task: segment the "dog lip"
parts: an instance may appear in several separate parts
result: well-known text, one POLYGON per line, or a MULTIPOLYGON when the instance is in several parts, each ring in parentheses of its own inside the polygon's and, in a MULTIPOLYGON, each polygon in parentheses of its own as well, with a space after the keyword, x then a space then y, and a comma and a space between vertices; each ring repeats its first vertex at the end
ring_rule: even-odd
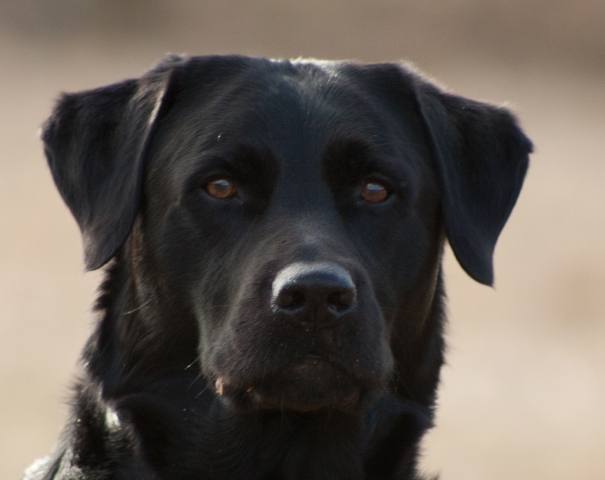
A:
POLYGON ((222 377, 218 377, 215 381, 215 390, 218 395, 221 396, 231 395, 239 393, 249 393, 253 391, 253 386, 244 387, 240 387, 232 383, 227 381, 222 377))
POLYGON ((333 409, 351 413, 355 412, 358 408, 362 394, 362 388, 356 388, 336 401, 323 401, 303 403, 279 397, 265 396, 262 392, 254 390, 251 393, 251 399, 254 407, 258 409, 273 410, 288 410, 302 412, 312 412, 324 409, 333 409))
POLYGON ((224 393, 224 385, 225 385, 224 381, 222 377, 220 377, 216 379, 215 384, 215 389, 219 396, 222 396, 224 393))
POLYGON ((290 367, 274 376, 272 375, 259 380, 242 382, 228 376, 217 376, 214 385, 216 394, 240 410, 285 410, 303 412, 310 412, 326 409, 332 409, 353 414, 360 411, 367 393, 378 387, 370 382, 361 381, 340 365, 322 356, 309 354, 304 357, 303 361, 290 367), (323 379, 314 383, 314 379, 321 378, 323 374, 323 379), (298 376, 297 381, 290 381, 298 376))

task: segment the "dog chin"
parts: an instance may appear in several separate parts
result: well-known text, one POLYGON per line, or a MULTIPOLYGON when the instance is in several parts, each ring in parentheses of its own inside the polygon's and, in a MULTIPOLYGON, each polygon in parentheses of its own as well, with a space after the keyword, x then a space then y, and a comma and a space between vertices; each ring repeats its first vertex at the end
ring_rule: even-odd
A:
POLYGON ((300 363, 257 381, 247 383, 242 381, 218 377, 215 383, 216 392, 224 401, 239 411, 266 410, 290 411, 303 413, 324 410, 336 410, 350 414, 359 414, 365 407, 373 389, 363 385, 343 369, 329 362, 313 358, 309 358, 300 363))

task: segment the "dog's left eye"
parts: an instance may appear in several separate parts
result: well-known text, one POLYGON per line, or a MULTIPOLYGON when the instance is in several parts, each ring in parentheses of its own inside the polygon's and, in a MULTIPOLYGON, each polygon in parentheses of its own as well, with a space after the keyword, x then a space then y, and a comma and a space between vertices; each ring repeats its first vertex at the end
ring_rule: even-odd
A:
POLYGON ((363 183, 361 192, 361 196, 366 202, 373 203, 379 203, 384 201, 388 199, 391 193, 389 189, 385 185, 379 181, 375 180, 368 180, 363 183))
POLYGON ((231 179, 227 177, 219 177, 213 179, 206 183, 204 187, 207 193, 211 196, 218 199, 225 199, 229 198, 233 196, 237 193, 235 182, 231 179))

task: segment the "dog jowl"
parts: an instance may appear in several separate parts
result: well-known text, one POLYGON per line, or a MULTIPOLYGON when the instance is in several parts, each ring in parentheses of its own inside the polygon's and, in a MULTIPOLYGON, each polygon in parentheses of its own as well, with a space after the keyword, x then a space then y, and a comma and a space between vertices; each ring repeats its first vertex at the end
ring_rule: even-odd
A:
POLYGON ((492 255, 497 239, 515 203, 526 172, 531 145, 507 110, 444 92, 404 65, 305 61, 275 61, 237 56, 186 57, 170 56, 140 78, 81 93, 63 95, 41 134, 54 180, 82 231, 87 269, 107 267, 97 306, 99 322, 83 353, 81 370, 75 383, 70 418, 53 453, 31 466, 26 479, 415 479, 418 443, 431 424, 440 367, 443 363, 441 254, 446 238, 466 273, 487 286, 493 282, 492 255))

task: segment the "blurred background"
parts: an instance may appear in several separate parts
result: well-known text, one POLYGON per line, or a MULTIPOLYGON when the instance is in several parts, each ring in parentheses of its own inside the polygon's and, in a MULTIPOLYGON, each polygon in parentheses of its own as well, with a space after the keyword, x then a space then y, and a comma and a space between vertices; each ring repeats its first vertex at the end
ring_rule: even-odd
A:
POLYGON ((84 273, 78 228, 56 193, 36 134, 59 92, 86 89, 138 75, 166 53, 238 53, 274 57, 348 58, 364 61, 409 60, 459 94, 511 106, 537 147, 524 189, 496 250, 496 289, 476 285, 446 252, 446 276, 449 294, 448 365, 444 367, 436 426, 425 439, 422 466, 426 472, 442 472, 441 480, 506 479, 526 480, 605 479, 605 3, 601 0, 399 0, 264 0, 260 1, 122 0, 0 0, 0 479, 17 479, 27 465, 50 450, 65 419, 68 390, 79 352, 92 327, 89 308, 100 274, 84 273))

